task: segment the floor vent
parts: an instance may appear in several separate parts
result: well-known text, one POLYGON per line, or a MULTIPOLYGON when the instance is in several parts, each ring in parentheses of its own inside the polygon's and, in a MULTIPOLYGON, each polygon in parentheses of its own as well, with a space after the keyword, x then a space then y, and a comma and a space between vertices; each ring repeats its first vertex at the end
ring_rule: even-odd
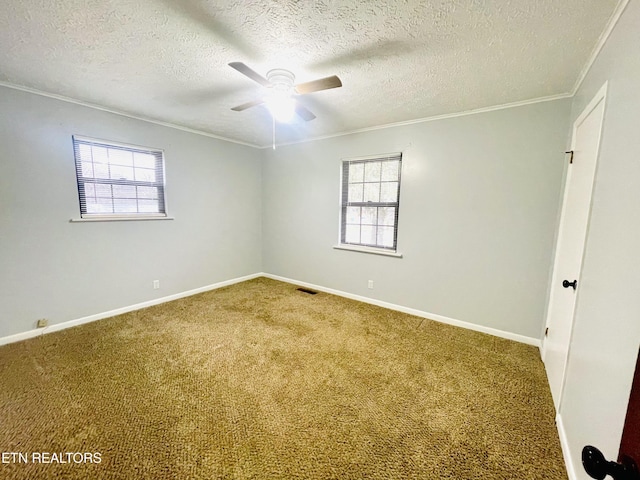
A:
POLYGON ((309 289, 303 288, 297 288, 297 290, 302 292, 305 293, 313 295, 317 294, 318 292, 309 289))

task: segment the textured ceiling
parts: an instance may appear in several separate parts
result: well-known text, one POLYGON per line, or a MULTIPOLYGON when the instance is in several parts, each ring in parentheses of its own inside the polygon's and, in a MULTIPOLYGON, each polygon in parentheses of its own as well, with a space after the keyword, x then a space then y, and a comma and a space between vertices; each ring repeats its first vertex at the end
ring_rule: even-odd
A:
POLYGON ((263 105, 238 113, 229 108, 259 97, 264 88, 226 65, 231 61, 244 62, 263 76, 271 68, 287 68, 296 75, 296 83, 336 74, 341 78, 344 87, 297 97, 300 102, 318 116, 314 121, 277 126, 278 142, 289 142, 393 123, 570 93, 615 9, 619 0, 385 0, 357 1, 335 0, 304 1, 286 0, 232 1, 192 0, 3 0, 0 5, 0 81, 70 98, 133 115, 198 130, 237 141, 262 146, 271 144, 271 119, 263 105))

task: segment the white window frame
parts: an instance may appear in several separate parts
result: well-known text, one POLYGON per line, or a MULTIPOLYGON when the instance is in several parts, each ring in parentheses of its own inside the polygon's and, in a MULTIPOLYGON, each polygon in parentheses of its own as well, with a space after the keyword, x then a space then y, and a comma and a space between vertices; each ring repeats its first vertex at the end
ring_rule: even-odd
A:
MULTIPOLYGON (((398 233, 401 177, 403 158, 402 152, 395 152, 393 153, 383 154, 361 157, 344 158, 341 162, 341 172, 339 236, 338 243, 334 248, 396 257, 402 257, 402 254, 398 253, 398 233), (397 180, 398 184, 397 196, 395 202, 348 202, 348 196, 349 183, 348 172, 349 165, 357 163, 378 162, 390 161, 398 159, 399 163, 397 180), (390 247, 381 246, 376 240, 376 244, 369 244, 346 241, 347 208, 351 206, 395 207, 394 226, 394 236, 393 245, 390 247)), ((382 226, 377 221, 376 219, 376 227, 382 226)), ((382 179, 378 183, 385 183, 382 179)))
MULTIPOLYGON (((167 215, 164 153, 162 149, 152 148, 81 136, 72 135, 80 211, 80 219, 72 219, 72 221, 107 221, 130 220, 152 220, 173 219, 167 215), (84 176, 80 149, 81 145, 95 146, 106 148, 108 152, 120 150, 135 153, 140 153, 153 156, 155 162, 153 167, 155 179, 151 180, 123 178, 118 179, 93 176, 84 176), (157 189, 157 198, 146 198, 140 195, 137 187, 135 197, 129 197, 129 200, 142 201, 156 200, 158 212, 149 212, 141 211, 138 204, 136 212, 117 212, 114 204, 112 212, 89 212, 87 208, 87 198, 86 191, 88 184, 99 185, 109 185, 111 189, 110 197, 112 201, 119 199, 114 195, 113 186, 119 185, 141 187, 151 187, 157 189)), ((111 170, 115 164, 109 162, 107 167, 111 170)), ((152 169, 148 167, 138 167, 142 170, 152 169)), ((136 172, 135 159, 132 169, 136 172)))

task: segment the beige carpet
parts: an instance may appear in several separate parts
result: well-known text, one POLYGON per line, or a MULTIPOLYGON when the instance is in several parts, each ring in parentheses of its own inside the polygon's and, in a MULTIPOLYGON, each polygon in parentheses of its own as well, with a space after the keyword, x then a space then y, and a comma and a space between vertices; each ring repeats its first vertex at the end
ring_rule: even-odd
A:
POLYGON ((405 479, 566 479, 554 421, 554 410, 537 348, 321 293, 310 295, 297 291, 295 286, 262 278, 10 345, 0 347, 0 452, 19 452, 27 456, 28 464, 16 457, 0 465, 0 478, 7 479, 405 479))

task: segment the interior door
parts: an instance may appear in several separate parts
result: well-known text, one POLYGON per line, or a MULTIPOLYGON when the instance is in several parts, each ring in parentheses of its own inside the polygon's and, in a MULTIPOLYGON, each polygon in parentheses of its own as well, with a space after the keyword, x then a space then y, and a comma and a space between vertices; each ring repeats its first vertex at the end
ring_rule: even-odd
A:
POLYGON ((575 122, 573 130, 571 161, 568 167, 551 287, 547 319, 547 328, 542 353, 555 406, 559 409, 572 330, 576 297, 580 287, 580 275, 585 244, 603 119, 606 91, 606 84, 575 122))

